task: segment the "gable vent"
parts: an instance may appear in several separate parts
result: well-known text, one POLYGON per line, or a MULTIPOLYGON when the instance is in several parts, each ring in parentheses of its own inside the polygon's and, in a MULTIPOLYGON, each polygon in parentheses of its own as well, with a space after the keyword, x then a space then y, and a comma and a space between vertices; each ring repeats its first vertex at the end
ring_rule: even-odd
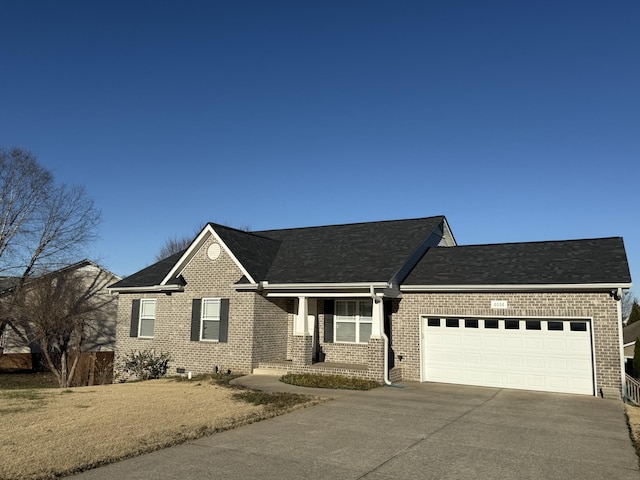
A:
POLYGON ((213 243, 208 247, 207 252, 208 257, 212 260, 213 260, 217 259, 220 255, 221 251, 221 246, 217 243, 213 243))

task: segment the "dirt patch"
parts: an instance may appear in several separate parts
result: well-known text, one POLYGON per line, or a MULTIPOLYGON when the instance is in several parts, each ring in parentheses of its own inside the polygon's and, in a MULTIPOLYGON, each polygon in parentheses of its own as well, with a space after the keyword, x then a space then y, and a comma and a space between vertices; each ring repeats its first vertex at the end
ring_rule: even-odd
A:
POLYGON ((207 383, 177 382, 158 380, 148 382, 67 389, 0 392, 0 421, 4 427, 0 444, 0 479, 44 478, 78 471, 185 441, 280 413, 233 398, 235 390, 207 383))

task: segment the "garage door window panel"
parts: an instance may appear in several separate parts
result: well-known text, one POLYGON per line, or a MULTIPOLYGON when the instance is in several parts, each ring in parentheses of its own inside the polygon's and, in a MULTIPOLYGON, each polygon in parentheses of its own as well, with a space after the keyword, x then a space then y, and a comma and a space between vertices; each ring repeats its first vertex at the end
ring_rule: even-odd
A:
POLYGON ((428 327, 440 327, 440 319, 438 318, 428 318, 428 327))
POLYGON ((520 327, 519 323, 521 323, 517 320, 505 320, 505 329, 508 330, 518 330, 520 327))
POLYGON ((487 329, 498 329, 499 327, 499 323, 497 319, 486 319, 488 320, 484 320, 484 327, 487 329))
POLYGON ((541 330, 541 322, 536 320, 527 320, 526 323, 526 329, 529 330, 541 330))
POLYGON ((570 330, 576 332, 585 332, 587 331, 587 327, 586 322, 570 322, 570 330))

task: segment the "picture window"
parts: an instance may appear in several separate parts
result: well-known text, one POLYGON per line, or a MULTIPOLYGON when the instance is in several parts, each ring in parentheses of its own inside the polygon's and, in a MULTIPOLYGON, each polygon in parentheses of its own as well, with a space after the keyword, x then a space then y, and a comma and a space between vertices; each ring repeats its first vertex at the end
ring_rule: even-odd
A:
POLYGON ((368 343, 371 335, 373 321, 372 317, 373 313, 373 304, 372 300, 337 300, 335 304, 335 319, 334 326, 335 330, 334 338, 337 343, 368 343))

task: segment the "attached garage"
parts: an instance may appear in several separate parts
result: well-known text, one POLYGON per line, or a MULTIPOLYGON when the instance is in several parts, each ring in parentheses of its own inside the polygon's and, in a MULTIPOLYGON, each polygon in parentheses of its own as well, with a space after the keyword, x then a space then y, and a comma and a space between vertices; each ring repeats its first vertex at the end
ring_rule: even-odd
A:
POLYGON ((622 290, 631 286, 623 241, 619 238, 594 239, 430 248, 400 284, 401 298, 396 303, 393 313, 392 348, 395 354, 394 368, 401 370, 402 379, 538 391, 619 397, 624 383, 620 303, 622 290))
POLYGON ((421 380, 425 381, 567 393, 594 395, 594 361, 591 319, 527 318, 481 318, 450 316, 422 316, 421 321, 421 380))

